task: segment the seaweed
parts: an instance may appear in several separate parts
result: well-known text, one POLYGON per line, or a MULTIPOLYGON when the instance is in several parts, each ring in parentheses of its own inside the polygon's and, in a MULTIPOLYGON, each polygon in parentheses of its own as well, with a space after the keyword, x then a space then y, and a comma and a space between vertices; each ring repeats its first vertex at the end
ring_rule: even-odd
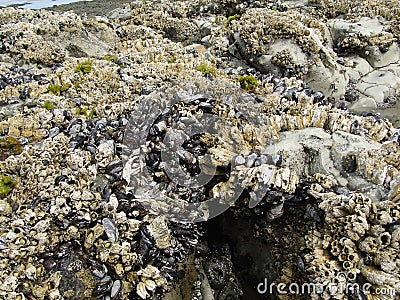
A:
POLYGON ((84 74, 90 73, 90 72, 92 69, 92 61, 88 60, 80 63, 75 67, 75 72, 77 73, 82 72, 84 74))
POLYGON ((241 88, 248 92, 254 92, 255 88, 259 85, 257 78, 253 77, 255 76, 247 75, 242 75, 244 76, 239 76, 238 75, 237 80, 240 84, 241 88))

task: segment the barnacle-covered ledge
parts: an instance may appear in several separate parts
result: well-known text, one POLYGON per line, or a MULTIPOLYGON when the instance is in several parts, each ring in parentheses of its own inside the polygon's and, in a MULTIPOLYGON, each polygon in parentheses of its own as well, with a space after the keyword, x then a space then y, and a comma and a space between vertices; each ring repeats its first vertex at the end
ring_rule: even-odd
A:
POLYGON ((399 291, 399 239, 400 223, 399 131, 378 114, 355 115, 346 110, 342 100, 354 103, 367 88, 373 99, 392 102, 398 86, 397 42, 391 37, 398 37, 398 1, 308 1, 319 5, 300 7, 298 11, 286 11, 285 1, 204 0, 194 1, 138 1, 123 9, 124 18, 89 18, 71 13, 9 9, 0 9, 0 243, 0 299, 258 299, 397 299, 399 291), (161 201, 136 184, 143 178, 181 206, 173 206, 175 212, 189 204, 199 208, 213 198, 220 199, 224 212, 215 218, 201 222, 177 222, 151 209, 161 201), (265 278, 274 283, 345 283, 371 286, 367 291, 350 290, 334 295, 329 291, 299 295, 259 295, 256 288, 265 278), (213 133, 177 135, 182 147, 175 152, 178 164, 166 164, 164 138, 184 125, 198 123, 213 133), (376 69, 361 57, 343 57, 334 47, 340 44, 345 51, 378 49, 367 56, 371 61, 382 50, 391 66, 376 69), (150 129, 133 131, 140 138, 143 160, 135 161, 138 149, 124 143, 134 114, 137 123, 148 120, 150 129), (202 172, 212 178, 207 184, 187 187, 170 174, 192 179, 202 172), (372 20, 378 24, 376 36, 346 34, 348 26, 360 30, 372 20), (336 29, 341 26, 340 36, 330 39, 328 18, 347 13, 344 21, 330 24, 336 29), (155 120, 147 116, 153 104, 162 104, 162 110, 155 120), (376 294, 382 288, 397 292, 396 296, 376 294), (150 176, 140 177, 137 170, 147 170, 150 176), (271 69, 294 78, 273 75, 271 69), (354 27, 362 15, 370 17, 354 27), (200 120, 214 120, 205 125, 200 120), (314 89, 307 87, 312 81, 314 89))
MULTIPOLYGON (((236 85, 225 80, 209 80, 199 74, 189 82, 183 79, 172 88, 167 86, 164 92, 142 96, 131 107, 138 107, 148 99, 168 102, 169 97, 174 97, 175 104, 168 106, 143 138, 148 139, 145 164, 152 171, 152 180, 161 181, 170 198, 202 204, 210 197, 229 195, 236 185, 241 185, 244 191, 232 208, 239 219, 248 218, 251 225, 248 230, 258 239, 271 244, 272 249, 266 250, 266 256, 282 266, 271 270, 275 280, 323 283, 332 280, 341 272, 346 272, 348 282, 366 281, 376 289, 382 287, 398 288, 398 244, 399 143, 397 130, 386 120, 375 115, 357 116, 335 107, 320 93, 302 87, 301 83, 269 75, 260 79, 272 92, 257 97, 244 92, 236 85), (217 138, 206 134, 189 138, 181 154, 183 172, 197 174, 203 154, 209 152, 218 167, 215 180, 203 187, 189 189, 173 183, 166 174, 158 150, 166 133, 175 129, 171 124, 196 120, 206 112, 220 118, 217 138), (290 233, 282 241, 282 232, 290 233), (282 88, 281 82, 289 83, 282 88), (302 267, 297 267, 300 258, 302 267)), ((10 298, 29 294, 41 299, 45 296, 135 298, 147 299, 161 297, 177 283, 181 282, 182 263, 195 257, 199 274, 205 274, 210 282, 208 293, 218 296, 243 293, 241 277, 235 268, 234 248, 218 247, 211 244, 204 248, 208 222, 180 224, 150 213, 124 179, 123 140, 132 110, 127 109, 115 119, 107 118, 81 120, 56 109, 44 110, 37 118, 60 118, 70 125, 47 129, 40 141, 26 144, 21 154, 8 156, 1 164, 2 172, 17 182, 4 200, 12 207, 1 213, 2 224, 11 224, 2 229, 1 254, 3 263, 16 266, 15 270, 7 269, 2 275, 1 294, 10 298), (219 284, 214 275, 220 267, 227 274, 219 284), (214 257, 212 251, 222 252, 214 257), (226 278, 236 278, 233 282, 226 278)), ((191 278, 195 287, 206 283, 191 278)), ((186 275, 194 271, 186 266, 186 275)), ((343 300, 353 296, 344 293, 343 300)), ((315 294, 315 298, 326 296, 315 294)))

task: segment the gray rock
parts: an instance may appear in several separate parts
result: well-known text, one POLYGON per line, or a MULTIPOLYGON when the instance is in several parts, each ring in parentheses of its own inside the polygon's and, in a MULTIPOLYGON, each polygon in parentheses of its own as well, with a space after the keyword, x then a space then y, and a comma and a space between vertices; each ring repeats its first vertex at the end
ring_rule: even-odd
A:
MULTIPOLYGON (((366 137, 361 136, 339 131, 332 134, 327 134, 322 128, 308 128, 306 129, 280 133, 280 142, 263 149, 263 152, 270 154, 281 153, 284 157, 285 161, 284 165, 290 166, 290 169, 303 176, 311 176, 316 173, 320 173, 333 175, 341 186, 347 186, 350 179, 354 182, 362 179, 356 172, 352 173, 345 172, 342 164, 343 158, 350 153, 356 153, 361 149, 377 149, 382 145, 377 142, 366 137)), ((365 189, 373 189, 377 186, 371 182, 365 181, 367 185, 365 189)))
POLYGON ((196 23, 196 24, 199 29, 200 35, 202 36, 206 36, 211 34, 212 27, 212 23, 210 21, 206 20, 199 20, 194 22, 196 23))
POLYGON ((235 165, 244 165, 246 162, 245 158, 242 156, 240 155, 236 157, 235 160, 235 165))
POLYGON ((394 96, 396 94, 396 90, 400 88, 400 78, 396 76, 391 72, 387 71, 376 70, 361 78, 361 81, 356 85, 357 90, 364 94, 366 96, 374 99, 378 103, 383 103, 386 98, 390 96, 394 96))
POLYGON ((298 45, 289 39, 278 39, 273 43, 269 44, 268 48, 267 53, 258 57, 253 57, 253 63, 261 72, 266 73, 273 73, 283 75, 283 68, 273 64, 271 60, 274 55, 279 52, 283 50, 287 50, 290 54, 293 59, 293 64, 300 66, 307 66, 307 56, 298 45))
MULTIPOLYGON (((339 19, 335 19, 328 22, 327 24, 331 32, 333 40, 336 45, 346 37, 356 34, 367 38, 373 35, 384 33, 387 22, 382 19, 375 18, 363 17, 356 23, 339 19)), ((360 54, 367 60, 372 67, 379 68, 399 61, 400 57, 400 50, 396 43, 393 42, 385 51, 381 51, 378 45, 367 45, 360 54)))
POLYGON ((361 97, 361 98, 350 106, 349 107, 349 108, 352 112, 359 113, 367 111, 370 111, 377 108, 377 105, 374 99, 369 97, 361 97))
POLYGON ((283 0, 282 3, 286 7, 291 9, 295 8, 299 8, 303 7, 307 5, 309 1, 307 0, 283 0))
POLYGON ((391 64, 387 66, 380 69, 380 71, 386 71, 391 73, 397 77, 399 77, 400 79, 400 61, 399 63, 391 64))
POLYGON ((355 33, 360 34, 365 36, 369 36, 372 34, 377 34, 384 31, 384 25, 380 20, 376 19, 372 19, 368 17, 363 17, 356 23, 340 19, 334 19, 327 22, 327 25, 331 33, 334 42, 336 42, 341 38, 350 34, 354 34, 355 33))
POLYGON ((350 79, 358 80, 363 76, 364 76, 370 72, 374 70, 373 69, 369 63, 368 62, 368 61, 361 57, 356 55, 353 55, 348 57, 353 63, 354 64, 350 67, 346 67, 346 71, 350 79))
POLYGON ((306 85, 310 87, 315 90, 318 90, 324 92, 326 96, 334 97, 338 99, 345 94, 346 86, 348 82, 348 76, 341 71, 344 67, 337 65, 336 68, 327 68, 322 64, 318 64, 320 65, 313 66, 306 75, 304 79, 306 85))
POLYGON ((49 137, 52 138, 59 134, 60 131, 58 127, 54 127, 50 129, 49 132, 49 137))
POLYGON ((127 7, 120 7, 113 10, 108 13, 107 17, 110 19, 117 20, 117 19, 122 20, 126 20, 130 18, 131 14, 131 10, 129 6, 125 6, 127 7))
POLYGON ((67 50, 69 56, 78 57, 87 57, 102 58, 108 54, 108 50, 112 48, 117 39, 116 33, 110 29, 104 30, 100 30, 95 33, 90 32, 84 29, 80 34, 74 33, 65 32, 55 37, 50 38, 56 45, 63 49, 67 50))
POLYGON ((64 38, 66 39, 59 40, 59 45, 63 45, 66 50, 67 50, 69 55, 75 57, 90 57, 103 58, 108 52, 109 47, 106 43, 95 36, 91 34, 89 34, 86 39, 80 36, 68 37, 64 38))
MULTIPOLYGON (((285 70, 294 66, 303 68, 304 79, 305 83, 315 90, 319 90, 323 92, 328 96, 338 98, 345 94, 345 88, 348 82, 348 77, 344 72, 344 67, 337 63, 332 56, 330 51, 323 45, 318 36, 313 30, 309 28, 312 39, 321 47, 321 51, 325 56, 325 61, 317 62, 309 55, 302 50, 300 46, 290 39, 278 39, 270 43, 265 46, 265 53, 262 55, 249 55, 246 51, 246 45, 241 39, 238 33, 234 34, 235 41, 236 46, 242 56, 246 59, 255 67, 263 73, 273 73, 281 76, 285 75, 285 70), (272 58, 279 52, 284 50, 288 51, 292 61, 292 65, 287 68, 272 63, 272 58)), ((234 48, 229 50, 234 56, 234 48)))
POLYGON ((249 155, 246 159, 246 167, 250 168, 251 167, 253 166, 257 157, 257 154, 253 153, 249 155))
POLYGON ((375 68, 379 68, 384 67, 397 62, 400 60, 400 50, 397 44, 392 44, 388 49, 387 51, 383 52, 381 51, 379 47, 375 45, 371 46, 366 46, 364 50, 364 54, 369 63, 375 68))

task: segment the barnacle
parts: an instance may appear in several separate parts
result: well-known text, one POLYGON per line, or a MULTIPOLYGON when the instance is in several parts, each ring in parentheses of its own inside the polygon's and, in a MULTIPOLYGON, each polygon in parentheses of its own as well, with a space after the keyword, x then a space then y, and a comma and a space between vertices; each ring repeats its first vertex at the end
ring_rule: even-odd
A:
MULTIPOLYGON (((307 62, 298 65, 289 49, 280 49, 272 58, 273 65, 290 69, 289 75, 303 73, 316 62, 335 68, 337 58, 328 47, 324 23, 311 16, 320 12, 326 15, 346 13, 345 18, 365 13, 391 16, 390 34, 366 36, 358 35, 341 40, 343 48, 376 44, 386 48, 397 34, 396 7, 390 2, 386 13, 381 8, 381 1, 366 1, 373 10, 357 1, 353 3, 317 1, 320 5, 301 12, 286 9, 279 1, 251 1, 245 5, 240 0, 191 2, 136 1, 129 5, 130 17, 117 23, 105 18, 82 18, 72 13, 59 14, 7 8, 0 11, 0 49, 5 60, 50 65, 62 61, 55 69, 1 65, 1 82, 0 163, 2 171, 0 179, 0 261, 6 266, 0 276, 0 298, 95 298, 99 299, 162 298, 170 289, 187 290, 187 297, 246 298, 248 286, 254 287, 263 276, 287 284, 309 282, 324 284, 344 279, 346 283, 365 282, 374 286, 370 294, 336 295, 344 299, 375 297, 374 289, 385 288, 399 291, 399 148, 398 131, 386 119, 374 114, 354 115, 321 92, 307 87, 302 80, 263 73, 247 66, 233 67, 240 55, 262 56, 270 42, 282 39, 304 52, 307 62), (99 52, 84 61, 77 47, 57 43, 59 36, 71 36, 88 35, 86 43, 99 52), (115 47, 98 49, 92 39, 101 43, 107 38, 115 47), (212 220, 212 198, 223 213, 212 220), (234 47, 243 41, 248 52, 236 53, 234 47), (194 184, 199 173, 208 180, 203 184, 194 184), (201 45, 186 45, 192 41, 201 41, 201 45), (181 289, 181 282, 194 289, 181 289)), ((315 300, 335 296, 325 292, 311 295, 315 300)), ((288 299, 283 295, 270 295, 282 299, 288 299)))

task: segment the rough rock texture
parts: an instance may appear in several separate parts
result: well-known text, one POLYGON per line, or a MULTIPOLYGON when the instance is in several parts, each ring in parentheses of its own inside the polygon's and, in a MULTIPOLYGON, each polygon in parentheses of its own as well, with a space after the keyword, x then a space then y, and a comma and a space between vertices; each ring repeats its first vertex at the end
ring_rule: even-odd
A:
POLYGON ((109 28, 106 23, 92 19, 83 20, 75 14, 67 13, 60 16, 53 13, 44 11, 39 15, 33 11, 25 10, 16 10, 14 15, 12 10, 4 9, 1 14, 0 21, 2 28, 1 32, 3 40, 2 43, 2 52, 10 53, 15 61, 30 62, 37 63, 50 66, 57 62, 62 62, 67 54, 72 57, 94 57, 101 58, 105 56, 116 40, 116 33, 109 28))
POLYGON ((329 291, 304 295, 267 295, 283 299, 396 299, 393 295, 378 295, 381 288, 400 293, 399 223, 400 219, 399 132, 392 123, 369 109, 389 109, 397 104, 400 87, 398 1, 273 1, 199 0, 195 1, 136 1, 106 17, 89 18, 75 14, 5 8, 0 10, 0 265, 0 297, 6 299, 181 299, 258 299, 254 287, 265 278, 273 282, 325 284, 342 280, 346 283, 372 285, 368 291, 347 291, 334 295, 329 291), (206 152, 218 166, 209 184, 191 189, 170 179, 160 154, 166 133, 173 133, 173 125, 199 119, 208 112, 224 121, 215 125, 216 134, 191 137, 179 154, 182 169, 193 177, 206 152), (193 203, 200 206, 213 196, 226 200, 239 185, 240 194, 230 210, 214 222, 182 223, 167 220, 144 204, 158 204, 151 192, 139 188, 143 167, 152 175, 145 178, 178 204, 193 203), (133 131, 146 140, 146 146, 128 150, 125 142, 132 113, 144 122, 155 103, 165 109, 148 132, 133 131), (348 104, 356 111, 367 113, 356 115, 346 109, 348 104), (135 158, 144 148, 145 154, 139 162, 135 158))
POLYGON ((312 88, 323 91, 330 96, 338 97, 344 93, 348 78, 343 75, 343 67, 335 62, 337 56, 323 44, 328 40, 328 31, 324 24, 301 13, 293 12, 280 12, 269 9, 250 9, 237 21, 232 21, 232 27, 233 35, 242 56, 263 73, 271 72, 287 76, 295 75, 304 78, 305 82, 312 88))

